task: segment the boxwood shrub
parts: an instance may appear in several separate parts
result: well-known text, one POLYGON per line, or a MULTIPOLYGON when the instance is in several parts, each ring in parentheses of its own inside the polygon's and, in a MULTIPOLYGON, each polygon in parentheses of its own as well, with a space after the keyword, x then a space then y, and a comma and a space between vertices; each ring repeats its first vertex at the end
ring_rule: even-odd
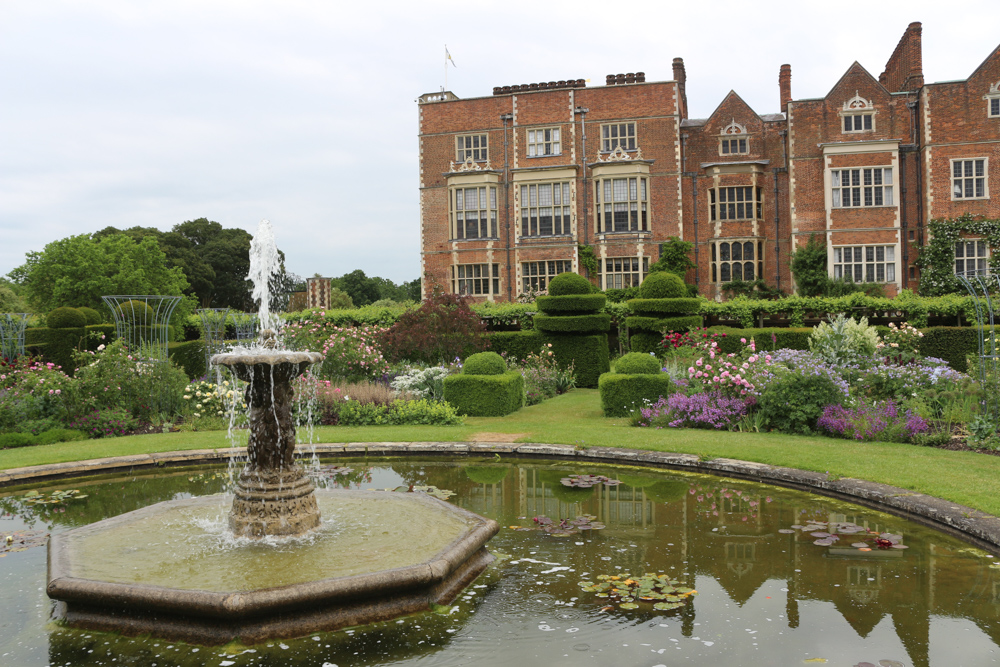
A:
POLYGON ((548 288, 548 294, 553 296, 587 294, 593 292, 593 288, 589 280, 582 275, 572 272, 564 272, 554 277, 549 281, 548 288))
POLYGON ((521 408, 525 397, 524 380, 520 372, 513 370, 499 375, 470 375, 463 373, 449 376, 444 379, 444 400, 455 408, 459 414, 473 416, 503 416, 514 412, 521 408))
POLYGON ((599 389, 602 409, 606 417, 627 417, 631 410, 644 406, 646 401, 655 402, 662 396, 669 395, 674 387, 670 374, 661 372, 657 374, 641 374, 635 375, 616 373, 604 373, 599 379, 599 389))
POLYGON ((594 294, 577 294, 557 296, 541 296, 536 298, 535 304, 540 312, 553 314, 580 313, 590 313, 597 312, 603 309, 607 300, 604 294, 598 293, 594 294))
POLYGON ((537 314, 534 318, 534 325, 537 330, 545 332, 584 333, 607 333, 611 324, 611 315, 606 313, 596 313, 580 315, 559 315, 537 314))
POLYGON ((662 370, 660 360, 656 357, 649 354, 644 354, 636 352, 632 352, 624 355, 615 362, 615 372, 618 374, 659 374, 662 370))
POLYGON ((490 351, 473 354, 466 358, 463 364, 462 373, 468 375, 501 375, 507 371, 507 365, 503 358, 495 352, 490 351))
POLYGON ((663 299, 633 299, 628 302, 629 307, 638 315, 659 316, 663 314, 674 314, 695 313, 699 311, 702 300, 695 298, 667 298, 663 299))

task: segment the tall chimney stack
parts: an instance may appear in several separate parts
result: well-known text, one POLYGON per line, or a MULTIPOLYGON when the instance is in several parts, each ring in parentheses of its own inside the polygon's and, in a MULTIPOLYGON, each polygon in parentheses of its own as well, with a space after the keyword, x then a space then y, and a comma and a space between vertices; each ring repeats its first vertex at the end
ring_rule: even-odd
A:
POLYGON ((791 68, 790 64, 784 64, 780 66, 779 79, 780 103, 780 110, 784 113, 787 109, 787 104, 792 100, 791 91, 791 68))
POLYGON ((673 79, 677 81, 680 95, 680 107, 679 111, 682 119, 687 118, 686 81, 686 73, 683 59, 679 57, 675 57, 672 62, 673 74, 673 79))

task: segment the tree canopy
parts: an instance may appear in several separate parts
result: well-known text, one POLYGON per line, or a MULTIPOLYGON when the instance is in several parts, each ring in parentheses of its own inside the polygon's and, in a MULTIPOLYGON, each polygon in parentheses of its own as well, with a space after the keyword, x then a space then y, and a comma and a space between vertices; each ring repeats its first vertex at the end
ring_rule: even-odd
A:
MULTIPOLYGON (((87 233, 58 240, 46 245, 43 251, 27 253, 26 263, 8 274, 22 289, 24 297, 38 313, 64 306, 76 307, 84 306, 106 311, 101 296, 122 294, 183 296, 190 285, 180 267, 170 265, 155 238, 148 236, 137 241, 134 236, 124 234, 106 235, 96 238, 87 233)), ((189 302, 178 307, 178 314, 189 313, 193 305, 189 302)))

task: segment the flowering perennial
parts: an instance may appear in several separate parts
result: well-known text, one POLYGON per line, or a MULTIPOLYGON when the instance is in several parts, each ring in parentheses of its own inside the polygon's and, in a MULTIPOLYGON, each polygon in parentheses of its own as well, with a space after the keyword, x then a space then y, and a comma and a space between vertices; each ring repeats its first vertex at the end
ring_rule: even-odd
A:
POLYGON ((660 398, 657 402, 642 408, 633 423, 638 426, 667 427, 711 428, 716 429, 731 428, 756 404, 753 396, 739 397, 730 397, 716 391, 710 391, 689 396, 679 392, 660 398))
POLYGON ((915 435, 929 433, 929 425, 924 419, 908 410, 900 414, 895 402, 891 400, 886 402, 864 404, 852 409, 837 405, 827 406, 818 421, 818 426, 821 431, 840 437, 862 441, 911 441, 915 435))

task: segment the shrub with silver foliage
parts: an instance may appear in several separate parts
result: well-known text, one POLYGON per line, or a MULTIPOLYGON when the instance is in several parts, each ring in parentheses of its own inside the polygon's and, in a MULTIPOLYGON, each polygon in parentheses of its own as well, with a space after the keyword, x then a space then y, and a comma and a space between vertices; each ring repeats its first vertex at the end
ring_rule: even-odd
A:
POLYGON ((448 368, 440 366, 425 368, 414 368, 409 370, 404 374, 397 377, 391 383, 392 388, 401 391, 405 391, 421 398, 428 398, 438 401, 443 400, 443 379, 452 373, 448 368))

